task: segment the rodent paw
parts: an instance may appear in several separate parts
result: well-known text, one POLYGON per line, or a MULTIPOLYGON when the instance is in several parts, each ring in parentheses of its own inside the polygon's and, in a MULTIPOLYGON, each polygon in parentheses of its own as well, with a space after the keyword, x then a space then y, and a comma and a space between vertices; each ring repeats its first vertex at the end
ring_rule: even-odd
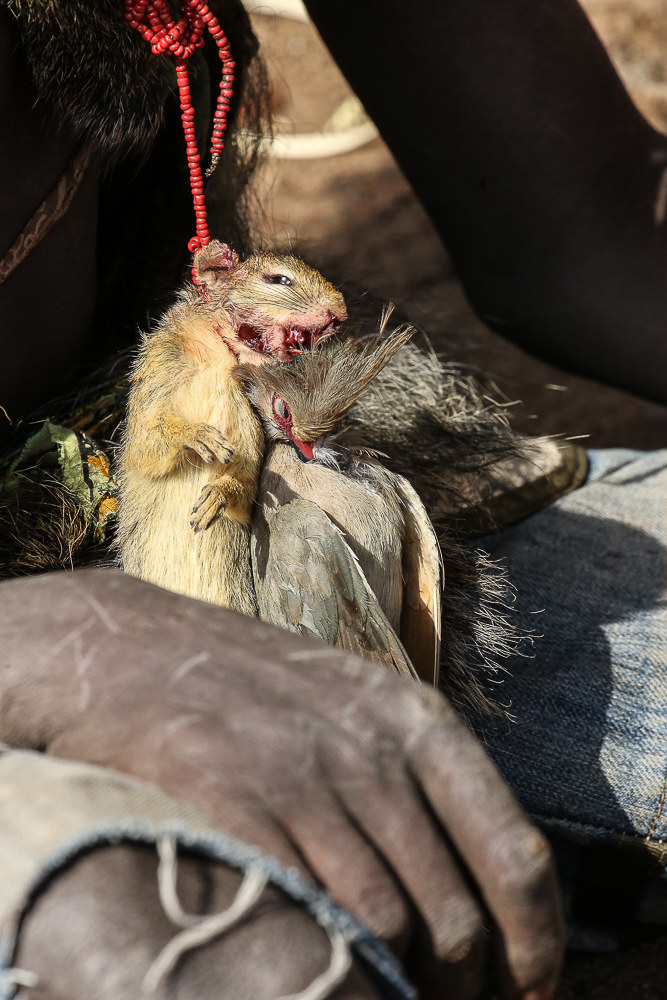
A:
POLYGON ((228 498, 220 486, 209 483, 203 489, 197 501, 191 511, 191 519, 190 524, 195 533, 207 529, 219 515, 225 511, 228 503, 228 498))
POLYGON ((199 455, 205 463, 211 464, 216 460, 223 464, 227 464, 233 456, 235 450, 228 442, 225 436, 213 426, 205 424, 199 424, 196 428, 192 441, 187 445, 199 455))

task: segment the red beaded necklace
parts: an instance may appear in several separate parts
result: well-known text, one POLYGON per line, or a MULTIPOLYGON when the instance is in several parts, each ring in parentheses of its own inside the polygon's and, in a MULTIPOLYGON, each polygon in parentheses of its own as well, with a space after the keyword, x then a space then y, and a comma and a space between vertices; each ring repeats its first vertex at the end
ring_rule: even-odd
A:
POLYGON ((171 54, 175 59, 176 70, 196 224, 196 234, 188 243, 189 250, 194 253, 209 243, 210 238, 208 228, 201 163, 195 135, 194 118, 187 67, 187 61, 194 51, 204 45, 204 28, 207 27, 217 46, 222 65, 220 88, 214 115, 211 142, 211 164, 207 172, 208 177, 215 169, 224 145, 224 138, 232 93, 235 66, 227 39, 218 21, 203 0, 181 0, 178 20, 173 20, 168 0, 125 0, 125 18, 150 44, 155 55, 171 54))

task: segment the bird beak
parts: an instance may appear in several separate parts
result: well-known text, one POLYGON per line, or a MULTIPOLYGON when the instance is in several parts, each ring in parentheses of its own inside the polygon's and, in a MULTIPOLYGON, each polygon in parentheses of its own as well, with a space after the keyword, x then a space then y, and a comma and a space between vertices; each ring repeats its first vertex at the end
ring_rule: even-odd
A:
POLYGON ((313 447, 311 443, 307 443, 296 439, 297 438, 292 438, 293 443, 295 444, 302 454, 307 460, 312 460, 314 457, 313 447))

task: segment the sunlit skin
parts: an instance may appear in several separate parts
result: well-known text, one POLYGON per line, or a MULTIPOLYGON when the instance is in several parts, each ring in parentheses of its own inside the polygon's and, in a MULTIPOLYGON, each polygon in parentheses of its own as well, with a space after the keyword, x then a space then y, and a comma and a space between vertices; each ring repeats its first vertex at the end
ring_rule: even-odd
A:
MULTIPOLYGON (((92 574, 80 591, 65 593, 60 578, 6 584, 7 626, 22 633, 2 682, 0 705, 20 707, 12 719, 0 715, 3 736, 33 746, 122 766, 197 801, 212 801, 216 819, 286 860, 304 866, 389 940, 411 944, 411 959, 429 981, 431 995, 467 998, 477 995, 490 917, 477 901, 482 897, 504 941, 511 995, 546 998, 553 990, 561 948, 553 879, 543 842, 525 820, 477 745, 440 699, 419 703, 388 677, 359 704, 358 676, 338 677, 282 658, 277 689, 265 663, 280 642, 271 637, 247 673, 224 674, 215 609, 115 575, 113 596, 104 575, 92 574), (55 646, 92 613, 82 594, 95 596, 117 627, 91 660, 93 690, 99 695, 86 718, 73 714, 80 683, 70 657, 52 660, 43 703, 26 637, 55 646), (326 730, 325 771, 306 771, 308 809, 297 797, 280 827, 275 822, 276 792, 295 794, 280 781, 308 755, 297 739, 326 730), (368 779, 353 806, 363 831, 350 850, 348 817, 335 796, 350 774, 336 770, 350 759, 368 779), (166 756, 145 753, 166 724, 179 723, 201 704, 213 706, 189 728, 184 724, 166 756), (416 794, 393 787, 383 766, 388 740, 409 773, 419 775, 416 794), (211 666, 175 692, 168 682, 195 647, 209 653, 211 666), (220 731, 235 724, 227 701, 232 690, 235 710, 248 720, 242 745, 219 740, 220 731), (417 723, 430 738, 413 743, 406 722, 417 723), (425 792, 439 821, 418 811, 425 792), (405 871, 406 858, 420 856, 420 870, 405 871), (248 751, 247 732, 264 735, 248 751), (148 629, 148 611, 164 628, 148 629)), ((495 328, 560 363, 664 401, 667 233, 661 199, 667 142, 634 111, 576 4, 511 1, 501 5, 452 0, 440 5, 359 5, 352 36, 332 6, 309 0, 318 24, 447 241, 475 307, 495 328), (429 30, 437 7, 441 31, 429 30)), ((0 327, 3 331, 2 403, 14 418, 55 393, 85 352, 94 295, 96 176, 91 173, 66 218, 0 290, 0 327)), ((8 13, 0 7, 0 125, 14 139, 0 148, 0 246, 6 250, 68 161, 72 143, 35 112, 20 63, 11 53, 8 13)), ((238 328, 251 353, 257 332, 248 322, 238 328)))

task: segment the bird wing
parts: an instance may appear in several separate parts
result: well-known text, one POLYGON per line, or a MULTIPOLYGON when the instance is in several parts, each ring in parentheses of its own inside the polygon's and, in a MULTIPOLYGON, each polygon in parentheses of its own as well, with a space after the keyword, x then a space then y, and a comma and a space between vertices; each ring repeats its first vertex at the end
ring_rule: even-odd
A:
POLYGON ((260 618, 303 635, 318 638, 328 644, 354 652, 381 663, 397 673, 417 679, 417 675, 401 643, 382 610, 342 532, 319 506, 310 501, 296 499, 275 509, 260 503, 256 509, 251 532, 252 564, 260 618))
POLYGON ((441 629, 441 596, 444 583, 444 569, 441 552, 436 533, 421 499, 406 478, 393 473, 394 484, 402 502, 405 522, 403 558, 404 592, 400 626, 401 640, 421 680, 438 687, 441 629))

